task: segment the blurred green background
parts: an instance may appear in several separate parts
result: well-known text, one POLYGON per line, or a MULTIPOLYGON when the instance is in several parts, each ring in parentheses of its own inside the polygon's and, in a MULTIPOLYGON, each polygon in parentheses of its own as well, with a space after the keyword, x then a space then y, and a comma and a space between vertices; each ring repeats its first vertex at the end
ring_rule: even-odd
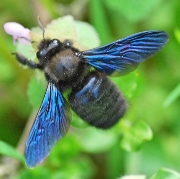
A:
MULTIPOLYGON (((180 172, 180 101, 179 97, 180 93, 180 7, 180 1, 174 0, 90 0, 21 0, 17 1, 8 0, 0 2, 0 95, 0 178, 27 179, 29 178, 34 179, 42 177, 45 179, 112 179, 120 177, 124 175, 138 175, 143 174, 148 178, 155 174, 161 168, 168 168, 171 178, 176 178, 173 171, 180 172), (12 44, 12 38, 4 32, 3 24, 10 21, 15 21, 30 29, 30 28, 38 26, 37 19, 37 14, 41 16, 41 21, 44 26, 54 19, 70 14, 77 20, 88 22, 96 29, 102 45, 132 34, 140 31, 151 30, 162 30, 167 32, 170 37, 168 44, 155 56, 141 64, 137 70, 129 75, 122 77, 112 79, 123 92, 129 103, 129 109, 126 116, 114 127, 107 131, 101 131, 85 125, 74 115, 69 133, 57 144, 43 164, 31 170, 26 167, 22 158, 24 142, 30 128, 31 127, 26 125, 28 120, 33 119, 37 110, 32 106, 28 96, 27 89, 33 88, 33 85, 37 87, 37 82, 34 77, 34 71, 23 69, 16 61, 11 52, 16 51, 16 47, 12 44)), ((43 95, 36 95, 42 101, 43 95)))

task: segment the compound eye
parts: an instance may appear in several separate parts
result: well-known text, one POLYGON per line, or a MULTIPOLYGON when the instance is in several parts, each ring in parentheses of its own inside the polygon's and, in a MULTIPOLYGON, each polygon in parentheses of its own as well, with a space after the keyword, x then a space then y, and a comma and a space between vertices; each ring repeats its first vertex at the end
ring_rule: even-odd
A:
POLYGON ((36 54, 37 58, 41 58, 45 56, 46 54, 44 50, 40 50, 42 51, 38 51, 36 54))
POLYGON ((52 41, 54 45, 58 45, 59 43, 60 42, 56 39, 55 39, 52 41))
POLYGON ((45 58, 47 54, 53 51, 57 51, 55 50, 61 46, 61 45, 60 41, 58 39, 54 39, 49 42, 46 42, 44 46, 43 41, 42 44, 43 45, 42 48, 37 52, 36 56, 37 54, 37 58, 45 58))
POLYGON ((60 45, 60 41, 56 39, 53 39, 49 45, 48 49, 49 47, 49 50, 56 48, 60 45))

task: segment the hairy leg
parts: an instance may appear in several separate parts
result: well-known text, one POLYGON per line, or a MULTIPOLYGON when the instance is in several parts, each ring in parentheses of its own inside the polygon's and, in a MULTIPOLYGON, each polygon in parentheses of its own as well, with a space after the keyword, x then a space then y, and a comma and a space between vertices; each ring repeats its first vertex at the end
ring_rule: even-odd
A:
POLYGON ((36 69, 34 68, 42 69, 42 65, 41 65, 38 63, 36 63, 28 59, 21 54, 16 52, 11 53, 16 56, 17 61, 23 65, 26 65, 30 68, 36 69))

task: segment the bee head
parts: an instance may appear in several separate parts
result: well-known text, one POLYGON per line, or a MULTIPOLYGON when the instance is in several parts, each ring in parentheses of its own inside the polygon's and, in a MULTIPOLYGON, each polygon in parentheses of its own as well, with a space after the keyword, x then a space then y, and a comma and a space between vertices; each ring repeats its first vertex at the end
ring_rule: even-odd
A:
POLYGON ((44 59, 46 59, 48 55, 51 55, 55 53, 61 48, 62 48, 62 43, 57 39, 50 40, 48 39, 43 39, 38 46, 38 50, 39 49, 36 55, 37 55, 37 57, 39 60, 44 59))

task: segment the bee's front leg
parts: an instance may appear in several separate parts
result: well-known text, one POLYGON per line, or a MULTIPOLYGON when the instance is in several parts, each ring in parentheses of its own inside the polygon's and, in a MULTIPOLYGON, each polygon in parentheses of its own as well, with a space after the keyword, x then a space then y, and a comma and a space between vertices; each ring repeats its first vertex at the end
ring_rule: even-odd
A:
POLYGON ((21 54, 17 52, 12 52, 12 54, 16 56, 17 61, 23 65, 26 65, 30 68, 37 69, 35 68, 42 69, 43 68, 41 64, 37 63, 34 62, 28 59, 21 54))

